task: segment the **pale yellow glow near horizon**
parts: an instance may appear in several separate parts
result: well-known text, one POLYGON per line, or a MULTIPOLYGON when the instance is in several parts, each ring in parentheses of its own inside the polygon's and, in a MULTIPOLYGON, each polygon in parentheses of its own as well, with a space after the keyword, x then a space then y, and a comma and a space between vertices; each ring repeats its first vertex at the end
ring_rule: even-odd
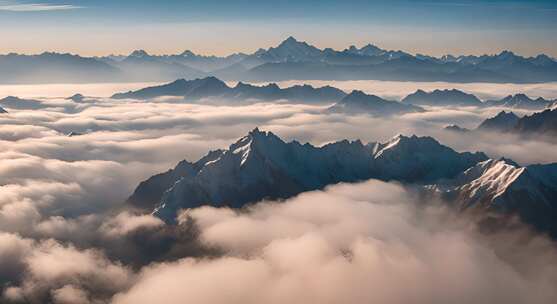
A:
POLYGON ((414 54, 418 53, 439 56, 446 54, 467 55, 495 54, 508 49, 525 56, 532 56, 543 53, 557 58, 557 42, 553 39, 540 40, 537 36, 521 33, 500 31, 496 33, 490 32, 458 32, 435 29, 426 30, 417 28, 400 27, 396 28, 366 25, 349 25, 329 28, 315 24, 270 24, 266 26, 260 24, 218 23, 169 23, 165 24, 113 27, 98 25, 75 28, 63 27, 46 27, 0 28, 0 35, 3 41, 0 51, 1 54, 11 53, 36 54, 49 51, 78 54, 85 56, 103 56, 111 54, 127 54, 137 49, 143 49, 152 54, 176 54, 188 49, 198 54, 223 56, 238 52, 253 53, 259 48, 275 46, 290 35, 321 48, 329 47, 341 50, 353 44, 359 46, 371 43, 385 49, 402 50, 414 54), (520 40, 515 39, 517 35, 521 36, 520 40))

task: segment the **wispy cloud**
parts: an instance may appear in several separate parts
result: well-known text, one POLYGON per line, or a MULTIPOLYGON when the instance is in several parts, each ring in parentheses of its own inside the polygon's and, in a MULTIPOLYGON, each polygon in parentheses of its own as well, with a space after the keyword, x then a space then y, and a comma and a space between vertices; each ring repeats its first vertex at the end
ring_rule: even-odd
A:
POLYGON ((0 1, 0 11, 23 12, 28 12, 49 11, 70 10, 82 8, 81 6, 72 5, 68 4, 60 4, 38 3, 24 3, 10 2, 0 1))

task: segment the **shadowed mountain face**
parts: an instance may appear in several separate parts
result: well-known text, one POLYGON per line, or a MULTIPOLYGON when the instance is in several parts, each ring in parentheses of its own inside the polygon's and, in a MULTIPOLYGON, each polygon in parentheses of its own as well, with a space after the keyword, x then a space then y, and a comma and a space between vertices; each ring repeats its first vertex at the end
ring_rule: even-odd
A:
POLYGON ((545 55, 527 58, 505 51, 497 55, 469 56, 461 56, 457 57, 449 55, 438 58, 422 55, 413 55, 400 51, 389 51, 370 44, 360 48, 353 46, 341 51, 330 49, 320 49, 291 37, 276 46, 266 49, 261 49, 252 54, 235 54, 223 57, 197 55, 189 51, 172 55, 151 55, 142 50, 137 50, 126 56, 114 56, 87 58, 69 54, 47 53, 32 56, 13 54, 0 56, 0 69, 4 72, 0 78, 0 83, 104 82, 113 81, 168 81, 173 79, 215 76, 225 80, 246 81, 313 80, 372 80, 475 82, 502 82, 529 83, 557 81, 557 61, 545 55))
POLYGON ((2 99, 0 99, 0 106, 10 109, 27 110, 33 110, 45 108, 46 106, 41 103, 41 101, 28 99, 23 99, 13 96, 9 96, 2 99))
POLYGON ((481 106, 482 102, 474 95, 465 93, 461 91, 453 89, 454 90, 436 90, 432 92, 426 92, 422 90, 419 90, 414 93, 409 95, 402 100, 403 103, 415 105, 438 106, 481 106))
POLYGON ((495 117, 487 119, 479 125, 478 130, 489 131, 506 131, 512 129, 516 125, 520 118, 512 112, 508 112, 502 111, 495 116, 495 117))
POLYGON ((285 100, 301 102, 322 103, 338 102, 336 110, 346 112, 353 110, 357 112, 367 112, 379 114, 383 111, 396 113, 417 112, 424 110, 417 105, 430 106, 441 106, 506 107, 529 110, 549 108, 555 102, 539 98, 534 100, 523 94, 519 94, 496 101, 482 101, 474 95, 454 89, 450 90, 437 90, 430 92, 419 90, 403 98, 401 102, 389 101, 373 95, 368 95, 360 91, 354 91, 349 96, 343 91, 335 87, 327 86, 316 88, 309 85, 295 85, 291 87, 281 88, 273 83, 264 86, 260 86, 239 82, 234 87, 230 87, 223 81, 215 77, 208 77, 189 80, 179 79, 170 83, 127 92, 114 94, 111 98, 120 99, 133 99, 146 100, 163 96, 182 97, 190 101, 206 98, 219 98, 223 100, 232 100, 236 101, 257 100, 268 101, 285 100), (345 103, 341 101, 346 97, 345 103))
POLYGON ((513 128, 511 132, 522 134, 544 134, 548 135, 553 136, 557 135, 557 109, 548 109, 544 111, 532 114, 532 115, 521 118, 513 128))
POLYGON ((128 98, 145 100, 164 96, 183 97, 187 100, 193 101, 205 98, 216 98, 226 100, 247 100, 254 99, 266 101, 283 100, 310 102, 333 102, 341 99, 347 94, 340 90, 329 86, 317 88, 307 85, 298 85, 282 89, 275 84, 271 84, 264 86, 256 86, 240 82, 234 87, 230 87, 222 81, 214 77, 208 77, 203 79, 187 80, 181 79, 165 85, 145 88, 137 91, 115 94, 111 98, 120 99, 128 98))
POLYGON ((267 198, 274 199, 287 198, 305 191, 320 189, 328 185, 340 182, 353 182, 373 178, 414 183, 425 183, 435 181, 441 178, 451 178, 480 161, 488 158, 482 153, 458 153, 428 137, 413 137, 398 136, 383 144, 376 143, 364 145, 359 141, 351 142, 345 140, 320 147, 294 142, 286 143, 274 134, 256 129, 223 151, 213 152, 196 163, 181 162, 175 169, 153 177, 141 183, 129 200, 132 205, 146 209, 154 210, 157 215, 166 221, 173 222, 179 209, 205 205, 238 207, 267 198))
POLYGON ((505 132, 523 135, 553 136, 557 134, 557 109, 547 109, 547 110, 535 113, 531 115, 520 118, 511 112, 500 112, 497 116, 485 120, 477 129, 481 131, 492 131, 505 132))
POLYGON ((495 116, 485 120, 475 129, 471 130, 454 125, 450 125, 444 128, 444 130, 461 134, 487 131, 488 132, 495 132, 513 134, 526 138, 534 138, 549 142, 554 142, 557 134, 557 108, 547 109, 541 112, 536 112, 531 115, 527 115, 521 118, 512 112, 501 111, 495 116))
POLYGON ((489 100, 485 102, 485 106, 493 106, 511 108, 515 108, 535 110, 539 110, 544 109, 550 106, 554 102, 543 98, 532 99, 524 94, 517 94, 515 95, 510 95, 500 100, 489 100))
POLYGON ((374 95, 368 95, 361 91, 354 91, 328 109, 329 111, 335 113, 364 114, 369 114, 381 116, 396 115, 417 112, 423 112, 424 110, 417 106, 401 103, 399 102, 386 100, 374 95))

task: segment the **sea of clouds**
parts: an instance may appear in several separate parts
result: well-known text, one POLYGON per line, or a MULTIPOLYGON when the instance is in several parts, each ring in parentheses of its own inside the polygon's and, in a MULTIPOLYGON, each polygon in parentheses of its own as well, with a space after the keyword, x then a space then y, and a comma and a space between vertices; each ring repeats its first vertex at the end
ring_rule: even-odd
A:
POLYGON ((164 172, 183 159, 194 161, 213 149, 224 148, 255 127, 273 132, 285 139, 320 145, 345 138, 365 141, 384 141, 398 134, 430 136, 459 151, 483 151, 491 157, 508 157, 522 164, 557 162, 557 143, 497 134, 456 134, 442 130, 445 125, 454 123, 471 128, 502 109, 439 108, 426 112, 387 118, 324 113, 325 105, 307 105, 288 103, 261 103, 246 105, 212 105, 179 103, 169 100, 146 102, 91 97, 80 103, 62 98, 41 98, 45 108, 31 110, 6 108, 10 112, 0 117, 0 303, 184 303, 340 303, 448 303, 551 303, 557 301, 557 254, 551 241, 522 229, 511 233, 498 232, 496 236, 479 233, 474 225, 433 202, 424 207, 414 194, 398 185, 374 181, 353 185, 337 185, 326 190, 303 194, 286 202, 262 202, 242 211, 204 207, 183 213, 177 226, 168 226, 155 217, 128 211, 123 203, 140 181, 156 173, 164 172), (66 136, 71 132, 79 132, 80 136, 66 136))

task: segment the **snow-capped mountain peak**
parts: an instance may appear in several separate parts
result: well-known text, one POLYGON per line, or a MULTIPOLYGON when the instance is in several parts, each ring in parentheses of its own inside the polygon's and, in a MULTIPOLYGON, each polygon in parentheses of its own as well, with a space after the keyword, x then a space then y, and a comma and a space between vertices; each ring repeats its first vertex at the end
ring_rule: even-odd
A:
POLYGON ((211 154, 195 163, 183 162, 173 170, 153 177, 141 184, 129 202, 139 202, 142 206, 149 201, 156 206, 154 214, 169 222, 173 222, 178 210, 208 204, 219 206, 241 207, 251 202, 255 202, 265 198, 287 198, 304 191, 319 189, 338 182, 351 182, 373 178, 388 180, 393 179, 404 182, 423 182, 452 177, 488 157, 482 154, 460 153, 442 145, 432 138, 400 135, 383 144, 373 144, 363 145, 360 140, 352 141, 345 140, 314 148, 311 144, 301 144, 295 141, 287 143, 271 132, 262 131, 256 128, 234 143, 226 150, 211 154))

